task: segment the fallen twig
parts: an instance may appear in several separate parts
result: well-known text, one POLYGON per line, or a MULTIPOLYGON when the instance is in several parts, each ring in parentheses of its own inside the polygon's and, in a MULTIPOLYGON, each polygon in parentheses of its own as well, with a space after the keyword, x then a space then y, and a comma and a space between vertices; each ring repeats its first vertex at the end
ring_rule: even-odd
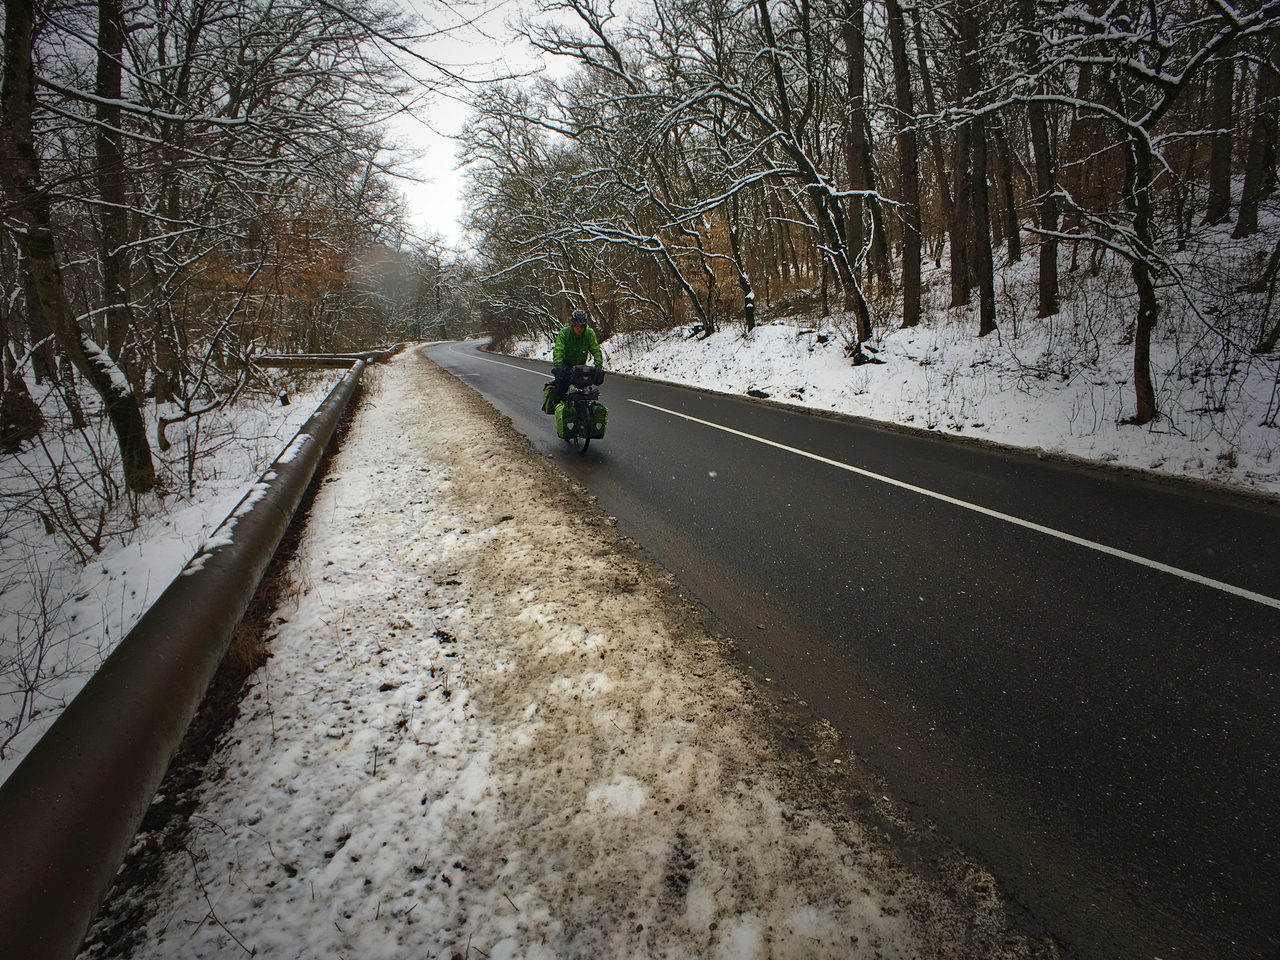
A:
MULTIPOLYGON (((248 948, 217 916, 207 890, 199 874, 198 867, 198 861, 195 855, 189 848, 184 846, 184 849, 192 860, 193 873, 197 884, 208 907, 208 913, 205 919, 210 919, 228 935, 246 953, 251 957, 256 955, 256 948, 252 949, 248 948)), ((200 925, 192 933, 193 938, 200 925)))

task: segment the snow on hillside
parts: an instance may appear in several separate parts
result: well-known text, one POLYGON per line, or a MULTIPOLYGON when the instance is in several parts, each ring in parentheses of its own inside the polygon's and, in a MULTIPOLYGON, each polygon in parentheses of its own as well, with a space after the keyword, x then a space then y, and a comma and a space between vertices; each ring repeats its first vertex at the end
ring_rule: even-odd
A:
MULTIPOLYGON (((618 371, 735 394, 762 391, 770 400, 1131 467, 1227 483, 1270 494, 1280 492, 1280 360, 1225 347, 1221 332, 1250 344, 1243 330, 1223 326, 1231 310, 1264 309, 1248 297, 1205 296, 1202 318, 1189 315, 1174 297, 1166 297, 1166 313, 1153 341, 1153 370, 1162 418, 1141 427, 1124 422, 1133 416, 1131 302, 1108 291, 1125 288, 1125 274, 1114 265, 1079 285, 1057 317, 1035 319, 1032 261, 1024 261, 1016 271, 1005 270, 1005 284, 1020 289, 1022 308, 1014 310, 1012 297, 1000 303, 1002 328, 980 341, 972 308, 946 309, 944 271, 927 270, 926 320, 913 330, 881 329, 866 354, 881 362, 853 366, 844 351, 846 316, 827 317, 813 323, 787 318, 745 332, 741 326, 727 327, 701 340, 690 326, 659 333, 619 334, 603 343, 607 366, 618 371)), ((510 348, 515 355, 550 360, 550 341, 521 341, 510 348)))

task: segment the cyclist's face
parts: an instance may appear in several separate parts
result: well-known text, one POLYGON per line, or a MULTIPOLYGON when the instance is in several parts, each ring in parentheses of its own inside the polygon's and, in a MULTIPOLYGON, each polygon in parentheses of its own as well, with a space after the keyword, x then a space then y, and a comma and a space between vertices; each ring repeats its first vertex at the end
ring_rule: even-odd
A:
POLYGON ((584 333, 585 329, 585 324, 573 324, 573 330, 576 335, 580 336, 584 333))

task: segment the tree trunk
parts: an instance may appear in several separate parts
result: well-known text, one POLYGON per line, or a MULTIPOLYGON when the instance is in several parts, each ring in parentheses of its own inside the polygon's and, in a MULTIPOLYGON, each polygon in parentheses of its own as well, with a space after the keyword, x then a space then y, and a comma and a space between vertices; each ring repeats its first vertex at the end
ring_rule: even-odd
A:
MULTIPOLYGON (((871 220, 870 253, 871 264, 879 288, 886 293, 891 293, 894 285, 893 281, 892 264, 882 206, 878 196, 874 195, 868 198, 867 205, 871 220)), ((876 190, 872 152, 869 148, 864 157, 865 170, 863 179, 872 191, 876 190)), ((869 124, 863 137, 869 145, 872 140, 869 124)))
POLYGON ((1226 222, 1230 215, 1233 124, 1235 63, 1232 59, 1223 58, 1215 62, 1211 84, 1209 125, 1217 131, 1210 138, 1210 158, 1208 176, 1208 195, 1205 224, 1217 224, 1226 222))
POLYGON ((918 150, 915 131, 917 122, 912 95, 905 37, 905 24, 900 0, 888 0, 888 22, 893 60, 897 126, 897 140, 901 186, 901 210, 903 245, 902 265, 903 329, 915 326, 921 318, 921 218, 919 200, 918 150))
POLYGON ((730 216, 728 231, 731 251, 738 276, 738 281, 743 296, 745 329, 749 332, 755 327, 755 296, 751 280, 743 260, 739 230, 740 213, 738 195, 734 194, 730 202, 730 216))
POLYGON ((718 301, 717 278, 710 259, 705 253, 702 233, 693 229, 690 233, 697 249, 704 279, 707 289, 706 307, 705 312, 708 336, 718 331, 718 301))
MULTIPOLYGON (((977 113, 966 123, 970 156, 966 158, 970 180, 969 188, 972 206, 970 251, 979 289, 979 337, 995 331, 994 268, 990 232, 986 127, 984 115, 977 113)), ((963 3, 959 10, 961 52, 957 83, 960 102, 964 103, 977 94, 980 84, 980 67, 978 61, 979 35, 978 9, 975 3, 963 3)))
POLYGON ((57 359, 55 348, 55 339, 40 309, 39 299, 19 244, 18 270, 25 306, 25 314, 27 330, 34 348, 33 366, 36 376, 37 383, 47 382, 54 383, 58 382, 57 359))
POLYGON ((9 200, 11 214, 22 223, 21 243, 38 308, 50 326, 60 349, 101 396, 120 448, 125 482, 129 490, 142 494, 155 486, 155 473, 144 422, 137 400, 121 370, 81 329, 64 288, 52 228, 48 196, 41 181, 32 128, 35 94, 32 55, 34 40, 34 9, 30 3, 6 4, 2 74, 0 78, 0 171, 9 200))
POLYGON ((992 121, 992 138, 996 148, 997 160, 996 166, 1000 189, 1002 222, 1009 262, 1018 263, 1022 257, 1020 225, 1013 182, 1013 166, 1008 136, 1003 122, 997 115, 992 121))
POLYGON ((102 296, 105 309, 108 355, 119 364, 126 362, 123 355, 129 329, 129 300, 125 251, 128 238, 128 217, 126 208, 125 167, 120 127, 121 113, 119 105, 122 89, 122 54, 125 36, 120 0, 98 0, 99 27, 96 84, 96 93, 100 99, 96 106, 97 183, 101 202, 99 217, 103 285, 102 296))
POLYGON ((973 219, 972 164, 971 148, 972 126, 968 121, 957 127, 955 137, 953 171, 955 190, 949 229, 951 240, 951 307, 957 307, 969 304, 972 287, 972 270, 970 258, 971 242, 971 223, 973 219))
MULTIPOLYGON (((947 174, 946 155, 943 148, 941 135, 936 124, 931 124, 927 141, 933 155, 936 174, 936 187, 939 199, 941 220, 949 233, 954 225, 954 203, 947 174)), ((930 116, 936 116, 938 112, 937 104, 925 50, 923 32, 918 14, 913 18, 913 28, 921 86, 925 101, 925 108, 930 116)), ((935 256, 935 263, 940 262, 941 251, 941 243, 935 256)))
POLYGON ((996 330, 996 313, 994 289, 994 271, 989 214, 989 194, 987 182, 987 148, 985 132, 985 123, 981 115, 973 119, 973 161, 972 165, 974 209, 973 216, 974 240, 972 249, 979 288, 979 338, 996 330))
POLYGON ((1276 163, 1276 144, 1277 98, 1280 94, 1280 75, 1277 57, 1280 52, 1280 44, 1273 38, 1267 43, 1267 55, 1260 64, 1256 88, 1255 115, 1247 154, 1242 198, 1233 237, 1238 239, 1250 236, 1257 231, 1259 206, 1274 186, 1276 163))
POLYGON ((13 343, 18 342, 11 327, 11 315, 6 306, 0 305, 0 452, 16 453, 24 442, 37 436, 45 421, 39 407, 32 399, 12 348, 13 343))
POLYGON ((1042 232, 1038 246, 1038 311, 1040 318, 1055 315, 1059 311, 1058 240, 1055 235, 1059 228, 1059 217, 1056 193, 1056 176, 1045 106, 1043 102, 1034 101, 1029 104, 1029 115, 1036 176, 1038 222, 1042 232))
POLYGON ((1253 349, 1253 353, 1261 355, 1274 350, 1278 342, 1280 342, 1280 320, 1278 320, 1268 335, 1259 342, 1253 349))
MULTIPOLYGON (((865 59, 864 0, 844 0, 841 29, 846 61, 846 123, 844 140, 846 171, 851 190, 864 191, 870 189, 864 175, 867 169, 866 157, 870 149, 866 136, 867 124, 865 93, 865 59)), ((863 196, 853 196, 847 200, 845 245, 857 264, 865 244, 864 226, 866 202, 863 196)))
POLYGON ((1131 260, 1131 272, 1139 298, 1134 337, 1134 384, 1136 397, 1135 424, 1145 424, 1156 418, 1158 413, 1150 367, 1150 341, 1157 322, 1159 309, 1151 265, 1145 254, 1152 249, 1153 227, 1153 210, 1151 192, 1151 153, 1149 141, 1144 137, 1131 135, 1126 153, 1127 179, 1126 199, 1134 218, 1135 237, 1138 247, 1131 260))
MULTIPOLYGON (((1047 105, 1043 101, 1031 99, 1027 104, 1035 178, 1035 222, 1041 232, 1037 247, 1038 289, 1038 315, 1043 318, 1056 314, 1059 309, 1058 248, 1059 213, 1057 195, 1057 174, 1047 105)), ((1037 18, 1035 0, 1022 0, 1019 11, 1026 38, 1022 53, 1026 64, 1034 64, 1039 58, 1035 29, 1037 18)), ((1042 96, 1046 90, 1042 82, 1034 91, 1042 96)))
POLYGON ((11 454, 18 452, 22 444, 38 435, 44 424, 44 419, 39 407, 30 396, 23 378, 19 370, 6 332, 0 352, 0 452, 11 454))
MULTIPOLYGON (((841 208, 819 184, 813 183, 807 189, 814 206, 815 219, 819 226, 820 234, 826 238, 833 253, 830 259, 840 280, 844 293, 844 308, 855 312, 856 334, 860 344, 870 340, 873 334, 870 309, 843 242, 845 234, 841 208)), ((822 260, 824 269, 829 261, 824 253, 822 260)))
POLYGON ((76 381, 75 370, 70 361, 64 357, 58 362, 58 380, 63 400, 71 419, 71 425, 74 429, 81 430, 86 429, 88 422, 80 398, 76 381))
POLYGON ((819 292, 820 290, 819 302, 820 312, 823 318, 830 316, 829 295, 829 265, 827 259, 824 257, 821 262, 819 292))
MULTIPOLYGON (((1273 288, 1280 273, 1280 242, 1276 242, 1266 268, 1256 281, 1244 288, 1247 292, 1255 294, 1268 293, 1268 304, 1274 303, 1273 288)), ((1280 319, 1277 319, 1271 330, 1262 337, 1252 350, 1256 354, 1263 354, 1271 352, 1280 340, 1280 319)))

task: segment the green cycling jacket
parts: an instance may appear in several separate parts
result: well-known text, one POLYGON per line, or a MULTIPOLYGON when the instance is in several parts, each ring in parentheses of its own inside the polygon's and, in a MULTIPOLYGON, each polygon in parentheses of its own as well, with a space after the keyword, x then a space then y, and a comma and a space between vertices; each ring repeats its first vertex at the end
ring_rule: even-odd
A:
POLYGON ((565 325, 557 335, 553 350, 552 365, 556 367, 583 365, 589 356, 593 358, 597 367, 603 368, 603 355, 595 331, 589 326, 585 328, 582 336, 576 336, 571 325, 565 325))

